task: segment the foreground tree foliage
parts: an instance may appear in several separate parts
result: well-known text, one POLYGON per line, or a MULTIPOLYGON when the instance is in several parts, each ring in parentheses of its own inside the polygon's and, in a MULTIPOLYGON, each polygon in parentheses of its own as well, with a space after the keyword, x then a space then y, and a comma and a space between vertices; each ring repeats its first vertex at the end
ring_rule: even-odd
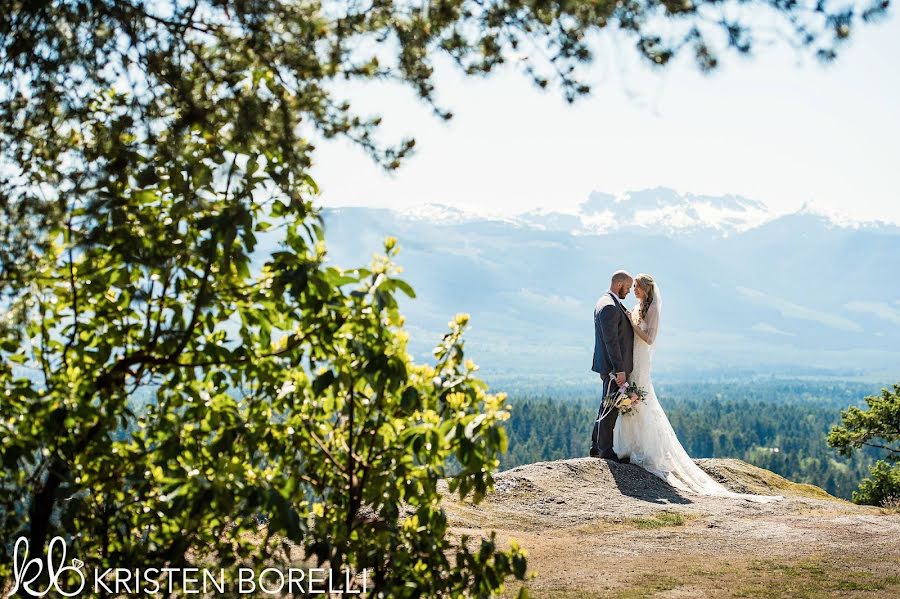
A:
POLYGON ((862 481, 858 491, 853 493, 853 502, 872 505, 890 505, 897 506, 900 502, 900 384, 894 384, 892 390, 883 388, 881 396, 870 396, 865 398, 867 409, 851 407, 841 413, 841 424, 833 428, 828 436, 828 443, 839 450, 842 455, 850 455, 855 451, 865 446, 875 448, 887 452, 885 460, 878 461, 870 470, 870 477, 862 481))
MULTIPOLYGON (((434 56, 445 54, 470 74, 485 73, 514 57, 541 88, 555 81, 570 100, 587 91, 577 67, 591 59, 589 33, 609 27, 623 30, 652 64, 664 65, 682 50, 692 52, 702 70, 716 67, 720 50, 751 51, 762 12, 777 17, 780 36, 828 61, 856 23, 882 13, 888 4, 802 4, 772 0, 740 3, 757 12, 723 11, 720 3, 452 1, 435 3, 259 1, 13 0, 0 15, 0 358, 0 536, 30 538, 32 555, 43 553, 48 538, 59 533, 70 539, 70 551, 95 566, 173 566, 213 559, 219 564, 279 558, 270 541, 285 538, 332 567, 374 568, 376 590, 384 596, 487 596, 497 591, 508 574, 524 575, 524 555, 515 547, 501 551, 490 538, 477 547, 449 541, 436 483, 455 462, 449 490, 478 498, 488 490, 505 438, 499 423, 507 417, 502 396, 489 395, 463 356, 461 316, 436 350, 436 366, 416 365, 408 357, 395 292, 413 295, 392 266, 394 240, 370 268, 343 270, 328 265, 320 222, 313 207, 312 136, 347 136, 387 168, 396 168, 414 145, 410 139, 391 146, 377 140, 378 117, 361 118, 335 93, 335 80, 392 80, 410 85, 441 117, 432 80, 434 56), (264 540, 252 535, 259 517, 267 519, 264 540)), ((3 545, 0 578, 10 575, 9 545, 3 545)))
MULTIPOLYGON (((371 568, 369 588, 391 596, 491 594, 510 573, 524 576, 524 556, 515 548, 500 552, 489 538, 474 552, 461 545, 453 559, 437 488, 451 456, 457 465, 448 490, 478 498, 486 492, 506 439, 498 424, 507 417, 502 396, 489 395, 463 356, 461 334, 467 318, 459 315, 435 352, 436 367, 411 364, 394 293, 412 294, 389 260, 397 250, 393 239, 370 268, 347 271, 327 266, 319 229, 300 197, 255 201, 254 196, 281 171, 280 159, 240 161, 196 134, 183 145, 185 171, 172 171, 136 150, 127 154, 128 163, 107 172, 89 209, 78 200, 34 268, 31 288, 15 305, 3 343, 2 500, 0 515, 4 539, 26 534, 35 548, 57 533, 72 539, 71 549, 87 563, 103 566, 177 567, 212 558, 223 567, 239 562, 260 565, 288 556, 273 550, 272 538, 289 540, 332 567, 371 568), (279 247, 258 266, 250 262, 257 237, 278 222, 279 247), (130 172, 140 177, 156 172, 152 185, 129 186, 130 172), (260 514, 266 516, 265 538, 256 535, 260 514), (190 164, 189 157, 198 153, 210 163, 190 164)), ((128 136, 127 128, 85 122, 85 135, 102 146, 128 136)))

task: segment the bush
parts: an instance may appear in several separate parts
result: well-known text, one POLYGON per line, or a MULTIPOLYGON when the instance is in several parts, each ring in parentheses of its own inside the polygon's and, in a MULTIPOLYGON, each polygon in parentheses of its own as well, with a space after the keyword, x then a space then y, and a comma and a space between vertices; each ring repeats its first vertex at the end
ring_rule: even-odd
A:
POLYGON ((870 470, 870 476, 860 483, 859 490, 853 493, 853 501, 860 504, 873 505, 885 507, 900 507, 900 464, 890 464, 884 461, 878 461, 870 470))

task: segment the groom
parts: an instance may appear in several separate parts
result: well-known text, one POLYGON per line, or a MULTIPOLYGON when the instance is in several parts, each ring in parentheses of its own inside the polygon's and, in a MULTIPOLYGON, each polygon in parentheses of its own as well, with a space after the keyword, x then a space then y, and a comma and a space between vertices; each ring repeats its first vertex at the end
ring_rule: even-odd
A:
MULTIPOLYGON (((594 323, 595 341, 592 370, 602 375, 603 387, 598 418, 603 410, 603 400, 613 387, 624 385, 633 368, 633 345, 634 335, 629 314, 621 301, 627 297, 634 281, 629 273, 620 270, 613 274, 609 291, 599 298, 594 311, 594 323)), ((613 449, 613 432, 618 413, 618 409, 612 409, 602 421, 594 421, 590 456, 620 461, 613 449)))

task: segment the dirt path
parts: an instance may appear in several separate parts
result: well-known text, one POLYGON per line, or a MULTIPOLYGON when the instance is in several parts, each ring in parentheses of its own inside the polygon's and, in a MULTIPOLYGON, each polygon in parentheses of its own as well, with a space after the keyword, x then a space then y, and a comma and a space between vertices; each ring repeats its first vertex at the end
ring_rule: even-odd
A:
POLYGON ((478 505, 447 500, 446 506, 456 533, 478 535, 484 530, 496 530, 501 539, 516 538, 529 552, 529 568, 538 576, 527 585, 533 597, 900 597, 900 513, 854 505, 834 498, 815 486, 797 484, 737 460, 698 460, 699 465, 733 491, 785 496, 783 501, 765 504, 739 499, 693 496, 680 493, 638 467, 587 458, 528 465, 498 474, 495 492, 478 505))

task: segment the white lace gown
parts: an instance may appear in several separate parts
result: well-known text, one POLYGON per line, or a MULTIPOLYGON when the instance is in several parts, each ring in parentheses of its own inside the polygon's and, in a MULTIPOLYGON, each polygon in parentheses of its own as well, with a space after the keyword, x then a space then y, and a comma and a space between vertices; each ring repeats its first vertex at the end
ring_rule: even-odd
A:
MULTIPOLYGON (((614 451, 621 458, 628 457, 632 463, 659 477, 675 488, 688 493, 739 498, 759 502, 778 501, 782 496, 765 496, 734 493, 719 484, 695 464, 680 443, 657 398, 651 379, 651 345, 656 339, 659 323, 659 314, 652 303, 645 318, 638 325, 649 337, 649 344, 635 334, 634 345, 634 359, 631 380, 646 391, 646 397, 635 410, 628 414, 619 414, 614 429, 614 451)), ((636 316, 640 306, 636 306, 632 313, 633 322, 639 320, 636 316)))

